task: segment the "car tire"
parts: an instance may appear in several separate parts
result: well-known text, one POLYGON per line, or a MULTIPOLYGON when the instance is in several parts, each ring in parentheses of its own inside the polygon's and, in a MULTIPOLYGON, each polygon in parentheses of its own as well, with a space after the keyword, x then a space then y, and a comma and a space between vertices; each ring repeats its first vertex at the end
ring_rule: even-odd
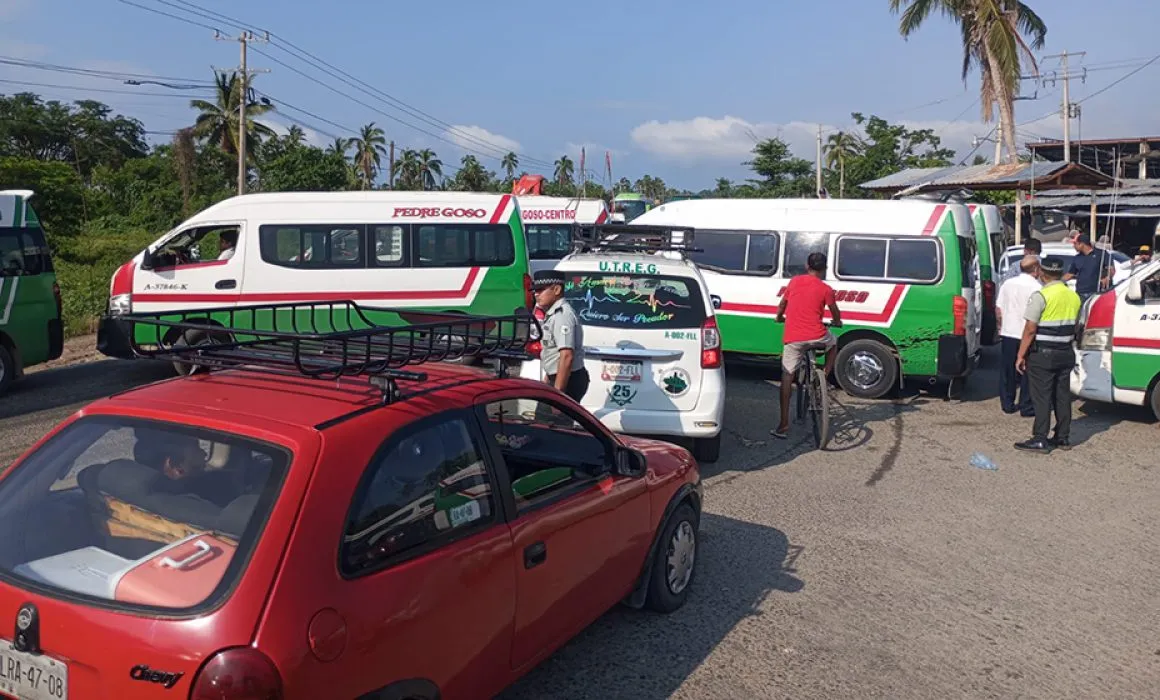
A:
POLYGON ((711 438, 699 438, 694 440, 693 447, 693 455, 699 462, 710 463, 716 462, 719 458, 721 443, 721 435, 719 434, 711 438))
POLYGON ((4 394, 11 386, 17 374, 17 369, 15 361, 9 350, 0 344, 0 395, 4 394))
POLYGON ((656 612, 670 613, 684 606, 694 579, 698 540, 698 515, 687 502, 677 507, 666 522, 658 542, 650 577, 646 607, 656 612))
POLYGON ((847 344, 838 351, 834 373, 838 383, 846 393, 860 398, 877 399, 889 393, 896 385, 899 369, 898 362, 888 346, 877 341, 865 339, 858 339, 847 344))

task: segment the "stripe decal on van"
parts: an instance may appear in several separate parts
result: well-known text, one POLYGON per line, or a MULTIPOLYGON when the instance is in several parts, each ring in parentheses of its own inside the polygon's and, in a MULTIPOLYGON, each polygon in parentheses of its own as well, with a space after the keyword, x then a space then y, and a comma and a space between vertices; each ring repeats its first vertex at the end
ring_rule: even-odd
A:
POLYGON ((937 229, 947 209, 946 205, 940 204, 935 207, 923 231, 922 235, 932 235, 937 229))
POLYGON ((19 281, 20 277, 12 277, 4 278, 0 277, 0 299, 3 299, 4 280, 10 279, 11 283, 8 287, 8 293, 7 298, 4 302, 3 312, 0 316, 0 325, 7 325, 9 321, 16 296, 19 281))
POLYGON ((474 267, 469 270, 466 280, 458 290, 435 290, 413 291, 404 290, 380 291, 281 292, 273 293, 210 294, 135 294, 133 298, 134 303, 170 303, 174 302, 231 304, 236 303, 334 301, 355 300, 359 301, 414 300, 464 300, 468 299, 482 268, 474 267))
POLYGON ((500 222, 504 213, 508 207, 512 199, 512 195, 506 194, 501 197, 500 203, 492 215, 489 223, 496 224, 500 222))

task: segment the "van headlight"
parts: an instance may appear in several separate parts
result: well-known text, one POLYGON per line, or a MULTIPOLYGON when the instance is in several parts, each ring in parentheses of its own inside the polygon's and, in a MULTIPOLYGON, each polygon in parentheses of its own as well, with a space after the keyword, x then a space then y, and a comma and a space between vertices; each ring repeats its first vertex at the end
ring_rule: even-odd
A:
POLYGON ((1109 351, 1111 348, 1111 329, 1103 328, 1085 330, 1081 338, 1080 347, 1081 350, 1095 351, 1109 351))
POLYGON ((131 313, 131 294, 120 294, 111 297, 109 303, 109 315, 123 315, 131 313))

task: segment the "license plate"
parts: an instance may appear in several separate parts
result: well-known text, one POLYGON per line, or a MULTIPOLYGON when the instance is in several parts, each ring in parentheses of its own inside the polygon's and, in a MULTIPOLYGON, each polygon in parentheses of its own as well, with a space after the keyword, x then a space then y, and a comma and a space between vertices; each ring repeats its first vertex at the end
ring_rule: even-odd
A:
POLYGON ((643 363, 639 361, 629 361, 625 362, 603 362, 601 377, 604 381, 621 382, 629 381, 636 382, 641 381, 643 363))
POLYGON ((9 640, 0 639, 0 692, 21 700, 66 700, 68 696, 68 668, 65 662, 43 655, 34 655, 16 651, 9 640))

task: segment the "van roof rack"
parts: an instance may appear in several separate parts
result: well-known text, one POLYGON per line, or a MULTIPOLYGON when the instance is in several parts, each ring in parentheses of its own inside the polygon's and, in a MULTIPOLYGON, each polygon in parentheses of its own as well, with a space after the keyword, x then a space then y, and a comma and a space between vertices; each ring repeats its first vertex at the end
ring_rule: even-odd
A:
POLYGON ((397 381, 425 381, 426 373, 405 370, 412 365, 471 357, 496 359, 497 376, 507 377, 505 360, 519 361, 530 359, 525 346, 540 335, 540 325, 529 311, 517 308, 511 315, 481 316, 397 308, 363 307, 353 301, 335 301, 224 307, 108 317, 117 324, 134 357, 184 362, 199 370, 235 368, 279 374, 294 374, 317 379, 338 379, 345 376, 364 376, 383 393, 384 405, 401 399, 397 381), (381 325, 368 318, 368 312, 397 314, 406 325, 381 325), (145 345, 137 340, 141 326, 146 328, 143 335, 156 341, 145 345), (191 346, 186 339, 192 334, 201 341, 191 346))
POLYGON ((679 227, 624 224, 598 224, 578 227, 574 252, 639 252, 643 253, 674 252, 684 254, 704 251, 692 246, 695 235, 695 229, 691 227, 679 227))

